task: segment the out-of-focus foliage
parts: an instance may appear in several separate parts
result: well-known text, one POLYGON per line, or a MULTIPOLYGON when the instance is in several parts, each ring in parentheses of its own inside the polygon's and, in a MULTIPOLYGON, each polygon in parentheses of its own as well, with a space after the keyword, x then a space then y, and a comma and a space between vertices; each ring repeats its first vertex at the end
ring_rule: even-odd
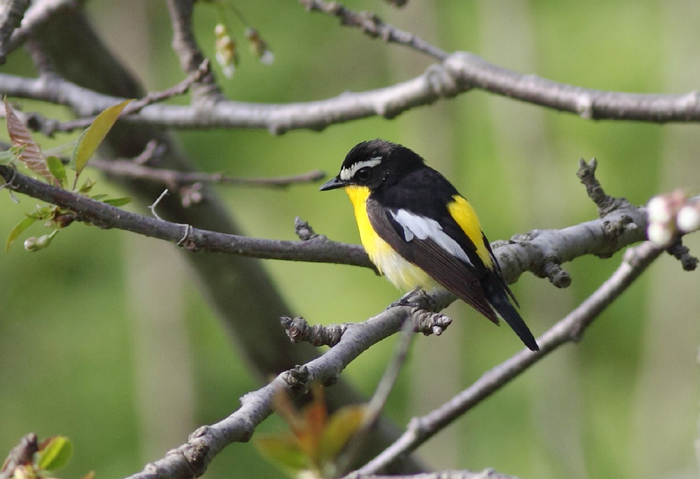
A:
MULTIPOLYGON (((12 146, 7 152, 12 160, 8 163, 16 164, 15 159, 29 170, 41 176, 49 183, 64 188, 67 181, 67 174, 61 159, 54 156, 46 157, 28 129, 19 118, 9 102, 5 99, 5 107, 7 130, 12 146)), ((94 120, 78 137, 69 162, 71 169, 75 171, 72 190, 76 191, 79 176, 95 152, 115 123, 123 109, 131 100, 127 100, 105 109, 94 120)), ((56 228, 51 233, 36 237, 29 237, 24 242, 24 249, 29 252, 35 252, 47 248, 59 231, 73 223, 75 217, 69 210, 63 210, 55 205, 36 205, 33 212, 27 213, 25 218, 12 228, 6 240, 5 249, 6 254, 12 245, 24 231, 37 221, 46 221, 45 226, 56 228)), ((102 193, 89 197, 94 200, 102 200, 106 203, 116 207, 127 204, 132 200, 127 197, 122 198, 104 199, 109 195, 102 193)), ((96 182, 88 178, 76 192, 87 196, 96 182)))
MULTIPOLYGON (((179 260, 174 247, 128 234, 75 225, 61 234, 67 239, 34 256, 17 247, 0 257, 0 451, 7 451, 27 431, 71 436, 77 453, 63 475, 70 478, 92 469, 102 478, 129 475, 181 443, 196 426, 222 419, 238 406, 238 397, 256 385, 179 260)), ((580 345, 565 348, 490 399, 420 450, 429 463, 440 468, 493 468, 506 473, 532 478, 694 477, 697 468, 693 446, 697 433, 697 352, 700 302, 698 273, 684 273, 671 257, 664 257, 593 325, 580 345)), ((295 131, 276 138, 263 131, 196 131, 179 133, 182 144, 202 170, 253 176, 292 174, 320 167, 334 175, 346 152, 359 141, 380 137, 406 144, 443 172, 474 205, 491 241, 538 228, 560 228, 593 218, 597 212, 575 176, 578 158, 598 157, 598 176, 607 192, 640 204, 657 193, 684 187, 696 192, 700 184, 698 125, 593 122, 476 91, 386 120, 375 118, 328 128, 324 133, 295 131)), ((695 1, 610 0, 606 2, 490 0, 414 1, 397 10, 378 0, 357 0, 350 8, 376 10, 386 21, 417 34, 446 50, 470 50, 498 64, 568 83, 607 90, 680 93, 698 88, 700 9, 695 1)), ((263 102, 306 101, 388 85, 423 72, 431 60, 339 26, 336 19, 306 12, 293 1, 241 0, 235 3, 275 50, 275 63, 243 62, 231 81, 216 73, 227 95, 237 100, 263 102)), ((407 370, 390 399, 387 413, 400 424, 438 405, 521 347, 516 337, 458 304, 447 311, 456 319, 445 335, 416 340, 407 370)), ((358 321, 378 312, 398 296, 392 286, 369 271, 339 266, 267 261, 266 266, 290 303, 290 315, 302 314, 312 322, 358 321)), ((298 186, 282 191, 224 187, 218 190, 250 236, 294 239, 294 216, 301 216, 319 232, 337 240, 359 242, 349 203, 341 192, 321 197, 314 186, 298 186)), ((166 6, 161 1, 123 0, 119 2, 87 2, 100 33, 152 91, 167 88, 183 78, 172 50, 166 6)), ((597 288, 620 262, 585 257, 567 266, 574 279, 569 290, 556 290, 546 281, 525 274, 513 289, 534 332, 541 333, 597 288)), ((273 477, 280 473, 253 453, 250 444, 237 444, 215 459, 207 478, 273 477)), ((368 393, 372 390, 392 349, 389 341, 364 355, 343 373, 368 393)), ((214 59, 216 10, 205 5, 196 11, 197 38, 214 59)), ((1 191, 0 233, 6 234, 22 219, 31 199, 16 205, 1 191)), ((13 54, 2 71, 31 75, 28 57, 13 54)), ((63 109, 22 101, 23 108, 66 119, 63 109)), ((44 150, 74 138, 60 135, 55 141, 36 137, 44 150)), ((271 417, 261 430, 280 430, 280 421, 271 417)), ((688 238, 692 250, 700 251, 697 238, 688 238)))
MULTIPOLYGON (((11 479, 56 479, 56 472, 68 464, 73 454, 73 444, 66 436, 52 436, 39 442, 36 435, 31 433, 24 436, 8 455, 2 466, 1 471, 11 479)), ((93 479, 95 473, 91 472, 82 477, 82 479, 93 479)))
POLYGON ((321 385, 317 385, 312 389, 313 401, 298 412, 285 392, 280 391, 275 399, 275 409, 286 422, 289 429, 271 434, 257 434, 253 441, 261 454, 292 477, 312 479, 334 478, 340 475, 338 462, 343 451, 362 426, 366 407, 359 405, 347 406, 332 414, 328 412, 321 385))

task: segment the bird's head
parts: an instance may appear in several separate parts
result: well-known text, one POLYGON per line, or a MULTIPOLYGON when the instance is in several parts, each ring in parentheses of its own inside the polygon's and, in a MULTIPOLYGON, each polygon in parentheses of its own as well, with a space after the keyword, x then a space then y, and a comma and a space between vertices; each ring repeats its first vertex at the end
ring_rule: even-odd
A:
POLYGON ((424 166, 424 162, 421 157, 409 149, 398 144, 379 139, 358 143, 350 150, 342 164, 338 175, 321 186, 320 190, 324 191, 351 186, 365 187, 372 191, 396 182, 404 176, 418 168, 424 166))

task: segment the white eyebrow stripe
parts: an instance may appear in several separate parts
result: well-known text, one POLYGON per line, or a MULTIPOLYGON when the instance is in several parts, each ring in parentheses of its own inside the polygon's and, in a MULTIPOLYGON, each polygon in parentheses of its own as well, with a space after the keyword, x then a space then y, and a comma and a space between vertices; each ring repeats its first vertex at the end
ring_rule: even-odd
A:
POLYGON ((404 229, 404 238, 406 242, 410 242, 415 237, 421 240, 431 239, 440 247, 450 254, 471 265, 473 264, 468 257, 460 245, 444 231, 440 224, 435 220, 411 213, 404 209, 400 209, 395 212, 391 212, 393 218, 404 229))
POLYGON ((373 157, 373 158, 355 163, 354 163, 350 169, 343 168, 340 173, 340 179, 346 181, 350 180, 355 174, 356 172, 365 167, 372 167, 376 166, 381 163, 383 157, 373 157))

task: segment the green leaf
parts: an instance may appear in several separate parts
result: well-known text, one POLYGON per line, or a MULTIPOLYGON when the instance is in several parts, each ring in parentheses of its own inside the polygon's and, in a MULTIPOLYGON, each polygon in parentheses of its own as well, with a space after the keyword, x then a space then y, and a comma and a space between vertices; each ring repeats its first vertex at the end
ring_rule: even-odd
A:
POLYGON ((19 153, 18 158, 24 163, 26 167, 38 174, 51 183, 54 178, 47 166, 46 161, 40 148, 33 139, 30 132, 19 118, 10 104, 5 97, 5 108, 7 128, 13 146, 18 148, 19 153))
POLYGON ((9 250, 9 249, 15 241, 20 235, 23 232, 30 226, 37 221, 39 218, 32 216, 28 216, 14 227, 12 231, 10 232, 6 241, 5 250, 6 254, 9 250))
POLYGON ((51 439, 42 450, 38 452, 36 463, 39 469, 45 471, 54 471, 59 469, 67 464, 72 456, 73 446, 69 439, 64 436, 56 436, 51 439))
POLYGON ((294 436, 287 434, 282 435, 266 435, 255 437, 253 441, 260 453, 272 462, 284 468, 288 468, 295 472, 301 471, 309 468, 309 462, 307 456, 304 454, 294 436))
POLYGON ((48 219, 52 214, 55 207, 53 206, 44 206, 36 205, 34 212, 27 214, 27 215, 37 220, 41 220, 48 219))
POLYGON ((79 136, 75 143, 71 156, 69 163, 69 167, 74 170, 77 170, 76 163, 76 155, 78 148, 81 144, 88 132, 89 128, 86 128, 79 136))
POLYGON ((76 176, 80 174, 94 153, 115 123, 122 111, 131 100, 127 100, 116 105, 114 105, 106 109, 97 116, 93 122, 81 135, 77 142, 72 156, 71 163, 74 167, 76 171, 76 176))
POLYGON ((67 176, 65 168, 61 160, 55 156, 49 156, 46 160, 49 170, 53 176, 58 181, 60 186, 63 187, 67 180, 67 176))
POLYGON ((107 194, 98 194, 90 197, 92 199, 98 201, 103 199, 107 197, 109 195, 107 194))
POLYGON ((133 198, 127 197, 121 197, 123 198, 105 199, 103 202, 110 205, 117 207, 125 205, 131 202, 133 198))
MULTIPOLYGON (((85 194, 89 193, 92 188, 96 183, 96 181, 94 181, 89 178, 88 178, 79 189, 79 193, 84 194, 85 194)), ((77 176, 76 179, 77 181, 77 176)))
POLYGON ((18 156, 17 155, 15 151, 11 148, 5 151, 1 152, 0 153, 0 165, 9 165, 16 160, 18 156))
POLYGON ((319 462, 325 462, 333 460, 342 450, 357 431, 361 425, 365 412, 365 406, 349 406, 341 409, 331 416, 321 438, 320 447, 319 462))

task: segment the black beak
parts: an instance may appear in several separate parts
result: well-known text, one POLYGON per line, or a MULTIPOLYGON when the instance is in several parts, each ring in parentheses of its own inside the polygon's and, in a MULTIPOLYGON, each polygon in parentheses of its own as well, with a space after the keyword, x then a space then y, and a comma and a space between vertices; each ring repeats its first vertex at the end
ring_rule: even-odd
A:
POLYGON ((335 177, 322 185, 319 190, 322 191, 326 191, 335 189, 347 186, 345 182, 341 180, 337 177, 335 177))

